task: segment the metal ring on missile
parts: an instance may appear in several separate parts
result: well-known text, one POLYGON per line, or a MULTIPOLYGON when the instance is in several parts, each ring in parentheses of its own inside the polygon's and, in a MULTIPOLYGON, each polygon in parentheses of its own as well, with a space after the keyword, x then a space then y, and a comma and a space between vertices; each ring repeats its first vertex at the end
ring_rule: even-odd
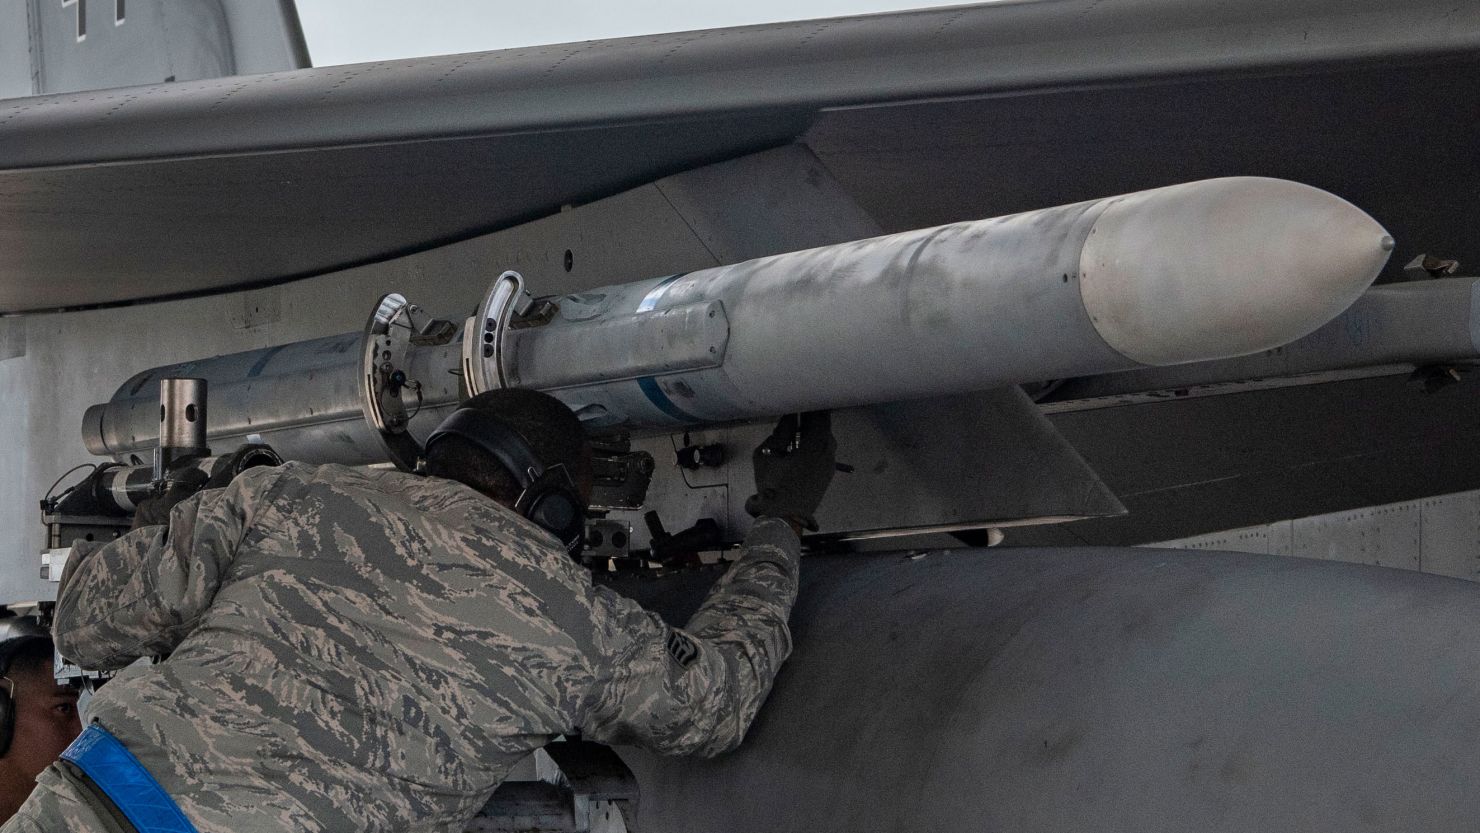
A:
POLYGON ((365 420, 381 440, 390 459, 402 470, 413 470, 423 450, 421 444, 407 430, 412 414, 408 414, 402 396, 402 389, 416 383, 408 378, 405 371, 407 353, 418 330, 411 317, 420 310, 399 293, 389 293, 380 300, 366 325, 362 345, 361 399, 365 420))
POLYGON ((504 272, 496 279, 473 317, 469 318, 465 325, 462 353, 463 382, 468 398, 485 391, 508 387, 508 375, 504 366, 504 342, 511 321, 525 295, 524 281, 520 273, 510 270, 504 272))

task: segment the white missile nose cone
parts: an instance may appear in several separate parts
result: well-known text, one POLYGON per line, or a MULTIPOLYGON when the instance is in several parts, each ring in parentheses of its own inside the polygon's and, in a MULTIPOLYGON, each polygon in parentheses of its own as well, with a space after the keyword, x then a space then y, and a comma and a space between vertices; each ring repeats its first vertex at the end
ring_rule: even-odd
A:
POLYGON ((1247 355, 1281 346, 1305 336, 1344 311, 1377 277, 1394 247, 1394 241, 1374 219, 1343 199, 1314 187, 1279 179, 1240 177, 1195 182, 1128 195, 1113 202, 1096 221, 1080 256, 1080 294, 1095 327, 1111 348, 1144 365, 1166 365, 1247 355))

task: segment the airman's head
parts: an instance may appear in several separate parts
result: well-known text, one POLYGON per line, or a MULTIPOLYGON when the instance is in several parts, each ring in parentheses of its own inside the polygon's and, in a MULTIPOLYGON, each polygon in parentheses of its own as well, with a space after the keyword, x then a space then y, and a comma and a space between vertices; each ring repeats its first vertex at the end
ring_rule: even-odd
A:
POLYGON ((21 619, 0 620, 0 823, 9 818, 32 791, 36 778, 81 732, 77 689, 57 683, 53 675, 53 643, 44 630, 21 619))

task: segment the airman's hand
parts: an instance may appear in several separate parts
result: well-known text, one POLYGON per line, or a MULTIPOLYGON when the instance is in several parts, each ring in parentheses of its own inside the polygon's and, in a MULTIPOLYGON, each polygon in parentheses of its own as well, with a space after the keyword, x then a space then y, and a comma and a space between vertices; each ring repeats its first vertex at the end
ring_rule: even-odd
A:
POLYGON ((818 527, 814 515, 834 475, 836 442, 830 429, 830 412, 811 412, 800 416, 800 427, 796 414, 782 417, 773 432, 753 453, 753 462, 757 492, 746 501, 746 511, 757 517, 778 517, 791 522, 793 526, 815 531, 818 527))
POLYGON ((165 493, 143 500, 136 509, 130 529, 135 530, 148 525, 168 525, 171 511, 177 504, 196 493, 197 489, 175 483, 165 493))

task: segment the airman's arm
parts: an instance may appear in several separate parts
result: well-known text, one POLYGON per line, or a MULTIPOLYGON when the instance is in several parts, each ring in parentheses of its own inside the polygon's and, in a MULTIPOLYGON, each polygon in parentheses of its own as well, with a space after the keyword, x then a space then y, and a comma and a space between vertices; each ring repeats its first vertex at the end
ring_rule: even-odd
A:
POLYGON ((800 541, 785 521, 769 517, 756 523, 747 537, 742 557, 727 571, 683 630, 672 628, 640 606, 605 589, 596 591, 597 627, 602 630, 604 650, 592 660, 595 682, 585 704, 579 726, 584 738, 614 744, 632 744, 662 753, 714 756, 739 745, 792 647, 787 622, 796 594, 800 541))
POLYGON ((178 503, 170 513, 169 524, 144 526, 106 544, 77 544, 61 580, 52 634, 62 655, 89 670, 119 669, 140 657, 168 653, 191 632, 212 601, 247 526, 254 498, 277 475, 269 468, 242 473, 228 488, 202 491, 178 503))

